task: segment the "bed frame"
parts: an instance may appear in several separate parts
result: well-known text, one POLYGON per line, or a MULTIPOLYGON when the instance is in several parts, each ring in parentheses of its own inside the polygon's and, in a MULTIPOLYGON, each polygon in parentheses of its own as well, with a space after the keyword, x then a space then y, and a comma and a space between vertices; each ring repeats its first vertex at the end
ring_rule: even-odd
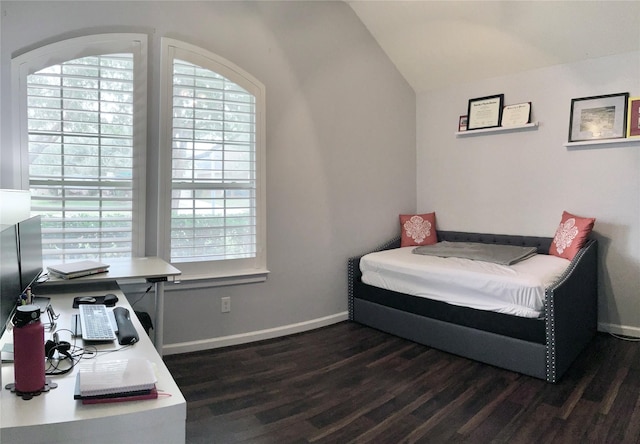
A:
MULTIPOLYGON (((438 349, 482 362, 545 380, 552 383, 557 382, 575 359, 594 337, 597 330, 597 241, 590 238, 572 261, 564 274, 546 292, 544 319, 534 321, 539 323, 541 340, 522 339, 513 334, 493 331, 435 318, 428 314, 410 309, 394 307, 369 296, 377 292, 386 292, 386 300, 400 300, 415 297, 370 286, 362 282, 359 264, 362 255, 350 258, 348 262, 348 308, 350 320, 438 349)), ((547 254, 553 238, 444 231, 438 231, 438 241, 475 242, 537 247, 538 253, 547 254)), ((498 314, 518 328, 520 322, 532 322, 512 315, 498 314)), ((399 237, 372 251, 379 251, 400 247, 399 237)), ((478 310, 463 308, 470 311, 478 310)))

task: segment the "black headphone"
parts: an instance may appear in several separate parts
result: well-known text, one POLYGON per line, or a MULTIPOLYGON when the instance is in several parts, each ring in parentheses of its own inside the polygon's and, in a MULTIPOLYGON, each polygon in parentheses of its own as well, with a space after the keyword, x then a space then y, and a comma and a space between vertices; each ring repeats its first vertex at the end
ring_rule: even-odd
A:
POLYGON ((48 375, 61 375, 67 373, 72 370, 75 365, 75 362, 70 352, 71 348, 71 343, 64 341, 60 341, 57 331, 53 335, 53 340, 47 340, 45 344, 45 356, 53 368, 52 370, 45 373, 48 375), (64 369, 59 369, 57 364, 50 363, 53 359, 56 351, 65 358, 58 360, 61 361, 68 358, 70 366, 64 369))

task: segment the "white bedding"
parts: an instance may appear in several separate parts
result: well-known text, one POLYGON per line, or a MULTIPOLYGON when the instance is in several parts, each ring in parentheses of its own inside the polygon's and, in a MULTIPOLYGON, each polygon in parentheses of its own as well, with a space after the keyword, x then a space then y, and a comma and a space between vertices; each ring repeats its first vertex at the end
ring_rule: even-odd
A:
POLYGON ((550 255, 538 254, 510 266, 459 258, 446 258, 413 254, 412 250, 417 247, 406 247, 366 254, 360 261, 363 282, 370 285, 398 292, 446 302, 451 304, 515 315, 523 317, 536 318, 543 315, 544 307, 545 289, 556 281, 568 267, 570 260, 550 255))

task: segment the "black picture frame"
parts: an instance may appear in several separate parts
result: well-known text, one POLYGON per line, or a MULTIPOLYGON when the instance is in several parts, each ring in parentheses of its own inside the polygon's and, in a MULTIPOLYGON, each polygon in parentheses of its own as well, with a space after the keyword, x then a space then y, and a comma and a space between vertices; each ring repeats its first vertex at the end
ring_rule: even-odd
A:
POLYGON ((504 94, 497 94, 495 95, 471 99, 468 101, 467 118, 467 130, 470 131, 479 129, 499 127, 501 123, 504 100, 504 94))
POLYGON ((577 98, 572 99, 571 103, 568 142, 573 142, 610 139, 625 138, 626 134, 628 102, 629 93, 623 93, 577 98))

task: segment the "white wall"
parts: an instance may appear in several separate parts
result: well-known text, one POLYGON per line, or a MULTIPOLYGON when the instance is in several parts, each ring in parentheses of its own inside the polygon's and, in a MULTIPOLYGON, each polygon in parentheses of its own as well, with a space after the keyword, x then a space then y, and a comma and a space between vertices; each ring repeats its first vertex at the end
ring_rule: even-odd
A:
POLYGON ((599 321, 601 329, 640 336, 640 139, 637 143, 577 148, 562 147, 567 142, 571 98, 628 92, 633 96, 640 96, 640 52, 625 54, 520 73, 516 75, 479 81, 418 95, 417 100, 417 187, 419 211, 437 211, 437 226, 442 229, 479 232, 553 236, 563 210, 579 215, 597 218, 595 227, 600 243, 599 298, 599 321), (466 115, 468 99, 505 93, 505 105, 532 101, 532 121, 539 121, 539 128, 533 131, 485 134, 462 137, 455 137, 459 115, 466 115))
MULTIPOLYGON (((2 183, 6 188, 13 183, 11 135, 10 57, 42 44, 84 34, 121 31, 148 33, 150 40, 150 74, 148 154, 148 207, 152 209, 157 197, 158 86, 159 38, 165 35, 205 47, 247 70, 267 86, 267 175, 268 265, 271 273, 266 283, 202 289, 168 285, 164 341, 169 352, 213 346, 252 339, 252 332, 266 330, 273 335, 345 318, 347 306, 346 259, 396 235, 398 231, 397 214, 415 210, 416 195, 415 144, 415 95, 347 4, 337 2, 106 2, 1 2, 1 105, 2 183), (220 314, 220 297, 231 296, 231 314, 220 314)), ((155 254, 155 215, 148 214, 147 255, 155 254)))

